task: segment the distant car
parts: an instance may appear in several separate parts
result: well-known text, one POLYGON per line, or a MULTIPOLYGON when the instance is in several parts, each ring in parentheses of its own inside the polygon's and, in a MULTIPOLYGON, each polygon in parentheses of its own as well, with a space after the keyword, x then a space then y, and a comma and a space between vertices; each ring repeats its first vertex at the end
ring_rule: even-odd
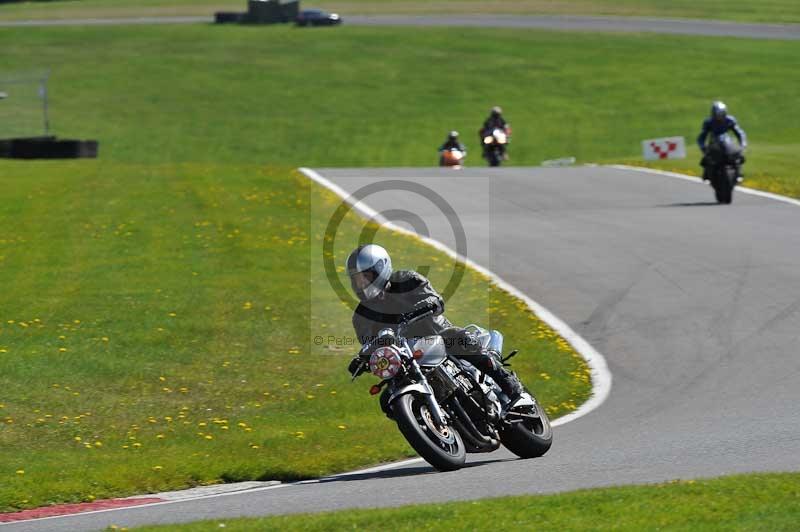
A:
POLYGON ((322 26, 337 25, 342 23, 341 17, 335 13, 327 13, 321 10, 302 10, 298 15, 296 19, 296 24, 299 26, 322 26))

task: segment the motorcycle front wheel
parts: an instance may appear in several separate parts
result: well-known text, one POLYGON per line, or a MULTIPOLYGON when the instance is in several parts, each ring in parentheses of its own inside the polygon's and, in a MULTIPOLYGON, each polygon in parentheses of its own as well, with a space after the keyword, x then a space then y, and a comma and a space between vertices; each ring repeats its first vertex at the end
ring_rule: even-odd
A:
POLYGON ((731 204, 732 202, 733 191, 736 181, 735 169, 727 166, 720 174, 714 183, 715 196, 718 203, 723 204, 731 204))
POLYGON ((465 462, 466 452, 461 436, 452 426, 438 427, 431 416, 425 398, 417 394, 410 393, 399 397, 392 405, 393 414, 399 429, 409 443, 419 455, 435 468, 440 471, 450 471, 460 469, 465 462))
POLYGON ((525 416, 515 419, 512 413, 508 414, 508 419, 513 420, 512 426, 500 430, 500 440, 506 448, 521 458, 533 458, 542 456, 549 450, 552 444, 553 434, 549 419, 543 408, 537 403, 535 407, 529 407, 519 412, 525 416))

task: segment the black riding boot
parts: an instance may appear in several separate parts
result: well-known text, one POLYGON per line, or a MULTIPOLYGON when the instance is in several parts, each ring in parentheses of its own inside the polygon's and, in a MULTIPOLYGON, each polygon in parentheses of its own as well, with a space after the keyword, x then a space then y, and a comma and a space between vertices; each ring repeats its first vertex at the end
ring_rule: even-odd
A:
POLYGON ((490 356, 492 367, 486 373, 500 386, 502 390, 509 398, 512 403, 525 391, 521 382, 515 375, 504 368, 501 361, 494 356, 490 356))
POLYGON ((707 156, 705 156, 701 159, 700 164, 703 169, 703 173, 702 178, 703 181, 709 181, 709 164, 707 156))

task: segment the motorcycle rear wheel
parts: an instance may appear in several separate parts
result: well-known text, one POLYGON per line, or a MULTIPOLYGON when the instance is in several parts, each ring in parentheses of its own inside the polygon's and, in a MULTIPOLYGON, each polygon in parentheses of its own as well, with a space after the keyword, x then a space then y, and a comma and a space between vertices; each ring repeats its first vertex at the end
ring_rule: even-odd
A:
POLYGON ((537 420, 526 418, 500 431, 500 439, 504 446, 513 453, 522 458, 533 458, 542 456, 549 450, 552 444, 553 434, 549 419, 543 408, 537 403, 535 413, 537 420))
POLYGON ((402 396, 392 403, 394 417, 399 429, 409 443, 419 455, 435 468, 440 471, 450 471, 460 469, 465 462, 466 456, 465 446, 459 433, 452 427, 436 428, 428 409, 425 399, 417 394, 411 393, 402 396))

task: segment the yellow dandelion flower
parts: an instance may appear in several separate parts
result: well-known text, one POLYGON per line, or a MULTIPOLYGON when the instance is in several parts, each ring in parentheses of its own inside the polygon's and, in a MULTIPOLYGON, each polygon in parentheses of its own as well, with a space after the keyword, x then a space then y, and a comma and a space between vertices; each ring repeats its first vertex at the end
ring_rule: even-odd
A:
POLYGON ((337 428, 341 430, 345 430, 347 428, 346 425, 338 425, 337 428))
POLYGON ((20 469, 16 471, 16 474, 19 475, 23 475, 25 474, 25 470, 21 469, 20 469))
POLYGON ((157 472, 162 470, 163 468, 162 466, 158 465, 152 467, 152 470, 157 472))

